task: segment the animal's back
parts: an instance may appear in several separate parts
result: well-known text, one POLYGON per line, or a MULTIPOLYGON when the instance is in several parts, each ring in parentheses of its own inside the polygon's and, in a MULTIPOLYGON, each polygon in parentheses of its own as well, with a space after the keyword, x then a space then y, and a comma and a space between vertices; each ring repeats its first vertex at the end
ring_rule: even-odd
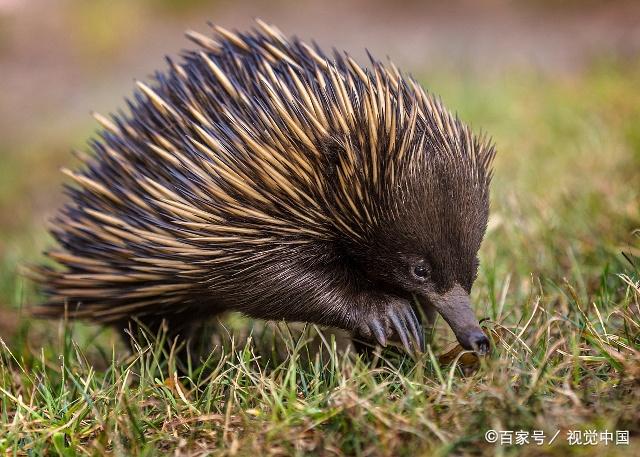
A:
MULTIPOLYGON (((49 254, 69 271, 41 270, 50 296, 49 306, 39 311, 54 314, 63 312, 103 320, 119 319, 125 314, 176 312, 211 302, 212 296, 225 303, 225 290, 238 300, 235 284, 250 270, 275 265, 279 252, 285 257, 315 252, 343 237, 361 237, 354 214, 371 219, 374 209, 362 205, 374 198, 366 174, 384 174, 382 156, 377 170, 367 169, 367 139, 353 136, 358 127, 370 134, 369 117, 385 115, 371 111, 384 90, 388 95, 397 78, 376 62, 376 74, 365 71, 340 53, 333 62, 320 51, 296 40, 288 41, 270 27, 247 36, 223 31, 216 42, 197 34, 191 35, 204 49, 186 52, 180 64, 169 60, 169 71, 155 73, 153 84, 139 83, 134 99, 127 102, 130 113, 97 118, 105 128, 92 144, 93 155, 86 160, 86 169, 76 172, 64 170, 77 184, 66 187, 71 199, 55 219, 51 230, 63 249, 49 254)), ((242 295, 252 303, 253 289, 242 295)))

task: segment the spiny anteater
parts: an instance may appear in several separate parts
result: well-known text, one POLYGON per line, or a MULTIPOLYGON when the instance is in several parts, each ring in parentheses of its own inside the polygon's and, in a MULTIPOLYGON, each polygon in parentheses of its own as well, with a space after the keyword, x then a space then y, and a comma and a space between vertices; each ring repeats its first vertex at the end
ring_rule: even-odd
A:
POLYGON ((416 296, 429 317, 437 310, 451 327, 464 348, 486 351, 489 344, 471 310, 469 296, 478 268, 477 253, 486 229, 493 145, 475 135, 412 79, 372 58, 365 70, 346 54, 335 51, 331 57, 295 38, 289 40, 273 27, 258 20, 259 29, 245 35, 216 27, 215 39, 191 31, 186 35, 202 49, 184 52, 180 64, 168 58, 169 70, 156 73, 152 84, 137 83, 139 89, 128 103, 130 113, 96 118, 103 128, 80 172, 63 170, 76 184, 65 188, 70 199, 53 221, 51 231, 61 248, 47 254, 64 269, 39 268, 38 278, 49 301, 35 311, 41 315, 86 318, 125 327, 132 318, 151 325, 163 318, 174 328, 226 311, 239 311, 254 318, 309 322, 338 327, 383 345, 390 339, 399 339, 409 351, 412 343, 421 344, 421 327, 410 302, 416 296))

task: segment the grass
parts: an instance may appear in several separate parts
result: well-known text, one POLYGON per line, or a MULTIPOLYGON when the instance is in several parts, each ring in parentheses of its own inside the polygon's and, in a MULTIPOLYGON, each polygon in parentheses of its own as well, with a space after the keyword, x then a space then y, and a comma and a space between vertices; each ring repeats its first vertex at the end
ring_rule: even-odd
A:
MULTIPOLYGON (((38 297, 15 272, 18 264, 39 259, 38 250, 48 244, 37 215, 23 213, 27 199, 16 189, 37 191, 41 176, 52 163, 33 160, 44 148, 27 157, 9 152, 12 161, 33 173, 13 174, 2 188, 2 214, 20 214, 19 228, 13 219, 2 227, 6 242, 1 243, 0 306, 5 326, 0 328, 0 450, 9 455, 155 455, 159 454, 222 455, 634 455, 640 452, 640 237, 633 230, 640 228, 640 138, 637 127, 640 118, 639 69, 604 61, 580 76, 553 79, 521 70, 493 78, 467 78, 447 73, 422 75, 422 79, 468 122, 494 136, 498 149, 490 226, 481 251, 481 271, 472 298, 494 341, 492 353, 474 366, 465 354, 450 351, 454 338, 440 322, 427 352, 416 359, 388 350, 372 363, 363 362, 348 349, 343 336, 324 329, 255 322, 234 315, 226 318, 212 342, 215 348, 204 363, 193 363, 185 373, 178 373, 171 349, 143 334, 131 354, 112 332, 83 324, 30 322, 21 308, 38 297), (630 431, 630 445, 568 445, 568 430, 630 431), (543 431, 546 444, 498 445, 485 441, 486 430, 543 431)), ((70 144, 78 138, 70 131, 70 144)))

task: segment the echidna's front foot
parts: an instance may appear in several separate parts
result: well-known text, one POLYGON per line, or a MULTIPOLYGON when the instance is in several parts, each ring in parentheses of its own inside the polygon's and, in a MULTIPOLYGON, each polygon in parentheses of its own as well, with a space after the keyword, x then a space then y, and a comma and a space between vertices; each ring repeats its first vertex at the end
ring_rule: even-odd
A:
POLYGON ((399 339, 402 343, 407 352, 412 352, 412 345, 415 350, 423 351, 423 340, 422 336, 421 325, 408 301, 399 298, 395 298, 369 311, 358 328, 359 332, 363 337, 371 339, 375 338, 380 345, 386 346, 388 340, 399 339))

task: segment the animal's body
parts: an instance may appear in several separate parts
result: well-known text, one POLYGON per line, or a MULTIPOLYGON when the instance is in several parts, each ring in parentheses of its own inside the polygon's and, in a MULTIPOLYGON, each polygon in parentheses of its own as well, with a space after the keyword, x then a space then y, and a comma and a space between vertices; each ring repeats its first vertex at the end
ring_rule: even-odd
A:
POLYGON ((124 327, 132 318, 151 323, 164 319, 175 328, 226 311, 239 311, 254 318, 310 322, 341 328, 382 344, 397 337, 406 345, 421 339, 420 325, 410 304, 415 295, 426 309, 440 312, 464 347, 486 350, 488 343, 470 307, 469 293, 477 271, 477 253, 487 225, 492 146, 472 134, 468 128, 409 77, 372 59, 369 69, 362 68, 343 52, 329 56, 260 22, 260 30, 245 35, 218 28, 216 38, 188 33, 201 49, 187 52, 149 84, 140 83, 127 113, 97 118, 104 127, 80 171, 65 171, 75 182, 66 188, 70 200, 58 213, 50 229, 60 247, 47 254, 63 268, 41 268, 37 275, 49 300, 36 311, 41 315, 85 318, 124 327))

